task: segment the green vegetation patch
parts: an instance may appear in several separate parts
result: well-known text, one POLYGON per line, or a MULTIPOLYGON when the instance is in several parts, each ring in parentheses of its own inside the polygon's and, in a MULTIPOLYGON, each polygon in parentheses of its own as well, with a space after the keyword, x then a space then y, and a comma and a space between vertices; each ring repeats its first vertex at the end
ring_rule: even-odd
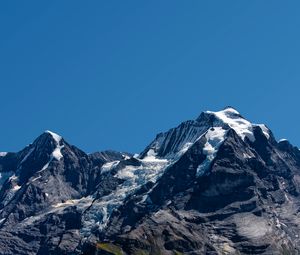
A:
POLYGON ((122 255, 124 254, 121 248, 116 245, 115 245, 111 243, 97 243, 97 249, 100 250, 101 250, 112 253, 114 255, 122 255))

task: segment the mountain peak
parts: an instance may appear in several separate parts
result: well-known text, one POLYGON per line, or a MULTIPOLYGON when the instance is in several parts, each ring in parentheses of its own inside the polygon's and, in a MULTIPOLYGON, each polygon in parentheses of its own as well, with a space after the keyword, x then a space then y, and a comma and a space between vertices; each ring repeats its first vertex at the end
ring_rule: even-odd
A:
POLYGON ((23 158, 22 163, 26 161, 33 152, 39 153, 38 154, 40 158, 41 156, 42 155, 50 155, 51 158, 59 161, 63 156, 62 157, 61 149, 64 147, 65 143, 62 137, 59 135, 51 131, 47 130, 46 130, 39 136, 33 141, 33 143, 26 147, 23 151, 24 155, 24 160, 23 158))
POLYGON ((215 111, 206 111, 205 113, 217 115, 220 117, 222 115, 223 115, 229 118, 234 118, 238 116, 238 117, 242 117, 241 115, 235 108, 228 106, 229 107, 225 107, 223 110, 214 112, 215 111))
POLYGON ((224 126, 222 125, 228 126, 234 130, 244 141, 246 137, 253 142, 255 139, 253 132, 253 128, 257 126, 259 126, 262 130, 266 137, 269 138, 269 131, 267 127, 263 124, 256 124, 252 123, 244 118, 237 110, 232 107, 229 106, 220 111, 215 112, 211 111, 207 111, 203 114, 207 114, 213 116, 214 116, 214 122, 213 126, 224 126))
POLYGON ((65 145, 61 145, 62 137, 59 135, 51 131, 47 130, 43 133, 46 134, 50 135, 53 140, 54 140, 56 144, 55 143, 55 147, 51 155, 52 158, 54 158, 59 161, 63 156, 61 152, 61 150, 64 146, 65 145))
POLYGON ((234 107, 230 106, 226 106, 223 110, 223 111, 230 112, 237 114, 240 114, 234 107))
POLYGON ((46 130, 35 139, 32 144, 33 145, 38 148, 41 148, 50 147, 54 148, 61 145, 63 142, 63 138, 59 135, 51 131, 47 130, 46 130))
POLYGON ((55 140, 58 145, 62 139, 62 137, 56 133, 53 132, 49 130, 47 130, 43 133, 51 135, 54 140, 55 140))
POLYGON ((187 151, 187 149, 201 137, 211 128, 221 128, 225 130, 233 129, 241 139, 245 141, 247 139, 253 143, 255 140, 254 130, 259 127, 267 139, 269 139, 271 132, 264 124, 255 124, 245 119, 237 110, 230 106, 229 106, 220 111, 203 111, 196 120, 187 121, 182 123, 178 126, 158 135, 146 149, 141 154, 141 158, 145 157, 150 150, 154 151, 158 157, 177 158, 187 151))

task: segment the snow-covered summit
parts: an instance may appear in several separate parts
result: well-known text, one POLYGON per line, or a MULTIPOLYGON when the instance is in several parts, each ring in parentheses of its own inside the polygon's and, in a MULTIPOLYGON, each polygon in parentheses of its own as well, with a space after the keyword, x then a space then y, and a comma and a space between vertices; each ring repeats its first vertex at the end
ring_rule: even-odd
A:
POLYGON ((222 111, 225 111, 230 113, 230 111, 233 115, 234 114, 240 115, 240 114, 237 110, 236 108, 235 110, 235 108, 231 106, 229 106, 225 107, 222 111))
POLYGON ((268 128, 263 124, 256 124, 252 123, 241 116, 241 115, 238 111, 231 107, 227 107, 223 110, 215 112, 211 111, 207 111, 204 113, 214 116, 216 120, 214 121, 213 126, 220 126, 227 125, 231 128, 235 130, 235 131, 244 141, 246 137, 251 141, 252 143, 255 139, 253 131, 254 127, 255 127, 259 126, 262 130, 262 131, 268 139, 270 136, 268 128))
POLYGON ((255 124, 245 119, 237 110, 230 106, 220 111, 208 111, 202 112, 196 120, 190 120, 182 123, 178 126, 166 132, 159 134, 151 144, 147 147, 145 151, 140 154, 142 158, 148 155, 148 151, 154 153, 159 157, 164 158, 178 158, 186 151, 203 135, 212 127, 219 127, 225 130, 232 129, 245 141, 246 137, 251 142, 255 142, 254 129, 258 127, 260 128, 267 139, 270 139, 270 130, 263 124, 255 124))
POLYGON ((5 157, 8 153, 9 152, 0 152, 0 157, 5 157))
POLYGON ((50 134, 54 140, 56 144, 56 146, 51 155, 51 159, 55 159, 59 161, 63 156, 61 152, 61 150, 64 146, 65 145, 61 144, 62 138, 61 136, 51 131, 47 130, 45 132, 46 134, 50 134))
POLYGON ((29 144, 24 150, 20 152, 20 156, 22 159, 20 163, 20 166, 26 162, 28 160, 32 160, 32 155, 33 157, 38 159, 39 158, 48 157, 50 161, 49 162, 55 159, 58 161, 63 157, 61 150, 64 148, 65 144, 62 137, 59 135, 51 131, 47 130, 35 139, 33 143, 29 144))
POLYGON ((50 134, 54 140, 55 140, 57 144, 59 144, 62 138, 61 136, 56 133, 53 132, 49 130, 47 130, 43 133, 48 134, 50 134))

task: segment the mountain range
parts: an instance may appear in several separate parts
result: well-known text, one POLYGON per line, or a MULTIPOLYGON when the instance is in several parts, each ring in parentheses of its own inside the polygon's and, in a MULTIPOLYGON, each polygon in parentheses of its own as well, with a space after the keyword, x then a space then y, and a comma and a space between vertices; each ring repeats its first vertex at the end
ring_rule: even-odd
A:
POLYGON ((127 255, 234 254, 300 254, 300 151, 287 140, 276 140, 271 130, 265 124, 254 124, 243 117, 238 111, 230 106, 218 112, 207 111, 202 113, 194 120, 186 121, 166 132, 159 133, 151 143, 138 155, 125 152, 105 151, 88 154, 67 142, 59 135, 47 130, 19 152, 0 152, 0 255, 17 254, 86 254, 127 255))

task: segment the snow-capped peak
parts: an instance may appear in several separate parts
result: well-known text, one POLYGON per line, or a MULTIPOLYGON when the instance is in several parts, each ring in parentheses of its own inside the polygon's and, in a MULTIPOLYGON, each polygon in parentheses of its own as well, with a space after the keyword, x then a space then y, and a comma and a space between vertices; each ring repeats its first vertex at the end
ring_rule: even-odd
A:
POLYGON ((6 152, 0 152, 0 157, 4 157, 9 153, 6 152))
POLYGON ((63 138, 59 135, 55 133, 48 130, 44 132, 50 134, 55 141, 56 143, 56 147, 52 153, 51 156, 51 158, 53 158, 59 161, 63 156, 61 152, 61 149, 65 146, 60 144, 62 139, 63 138))
POLYGON ((254 131, 257 127, 261 129, 265 137, 269 140, 271 132, 264 124, 254 124, 242 117, 242 116, 237 110, 232 107, 227 107, 222 110, 214 112, 210 111, 202 112, 196 120, 185 121, 175 128, 173 128, 166 132, 158 134, 156 138, 152 142, 140 155, 139 158, 144 158, 148 156, 148 153, 155 153, 156 157, 161 158, 167 158, 171 160, 175 160, 182 156, 196 141, 212 127, 217 128, 219 127, 225 130, 232 129, 245 141, 246 136, 251 142, 255 141, 254 131))
POLYGON ((226 106, 228 107, 225 107, 222 111, 229 113, 236 114, 236 115, 240 115, 240 113, 234 108, 230 106, 226 106))
POLYGON ((238 111, 231 107, 228 107, 223 110, 215 112, 211 111, 207 111, 204 113, 210 114, 216 117, 216 119, 221 123, 214 123, 215 126, 219 126, 218 124, 222 124, 220 126, 223 124, 227 124, 230 128, 234 129, 237 134, 238 134, 244 141, 246 136, 250 141, 254 142, 255 138, 253 132, 253 128, 257 126, 259 126, 262 130, 262 131, 269 140, 269 136, 270 137, 268 128, 265 125, 261 124, 255 124, 250 122, 242 117, 238 111))
POLYGON ((45 133, 50 134, 54 140, 55 140, 57 144, 59 144, 62 138, 61 136, 51 131, 47 130, 46 129, 45 133))
POLYGON ((34 141, 33 145, 29 145, 32 147, 24 158, 22 162, 24 162, 31 153, 35 150, 43 150, 46 145, 46 147, 50 144, 45 141, 52 141, 49 143, 52 145, 50 145, 53 151, 52 151, 51 155, 51 159, 55 159, 59 161, 63 156, 61 152, 61 149, 64 147, 63 138, 59 135, 51 131, 47 130, 45 132, 34 141))

